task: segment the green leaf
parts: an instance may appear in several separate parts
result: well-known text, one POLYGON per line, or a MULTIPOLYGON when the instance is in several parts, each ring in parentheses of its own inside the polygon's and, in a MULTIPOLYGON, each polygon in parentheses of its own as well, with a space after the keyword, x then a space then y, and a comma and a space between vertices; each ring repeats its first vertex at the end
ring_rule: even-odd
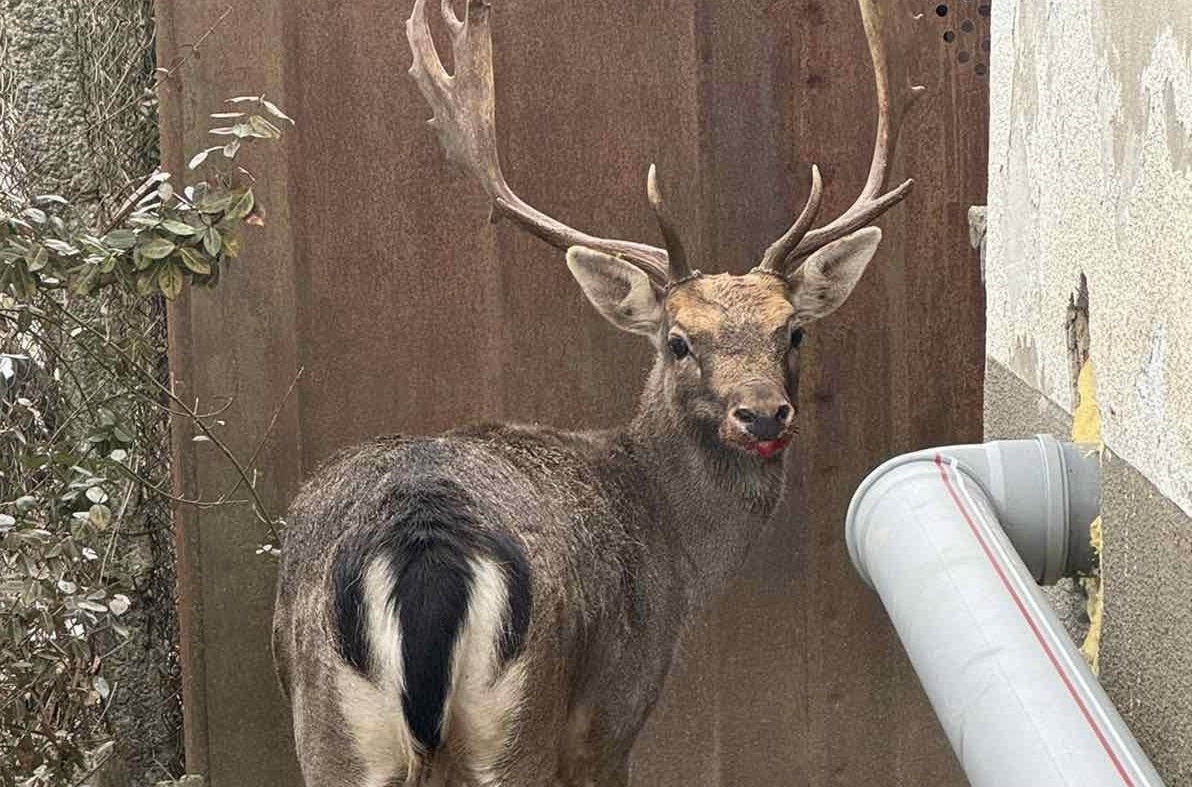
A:
POLYGON ((211 271, 210 263, 201 256, 195 249, 188 247, 180 247, 178 250, 179 255, 185 267, 197 274, 208 275, 211 271))
POLYGON ((21 298, 31 298, 37 293, 37 283, 34 277, 29 273, 24 265, 19 263, 12 268, 12 286, 17 296, 21 298))
POLYGON ((156 228, 160 222, 160 217, 155 215, 146 213, 147 214, 135 214, 129 217, 128 223, 139 227, 148 228, 156 228))
POLYGON ((269 101, 262 98, 261 103, 270 114, 279 119, 294 124, 294 120, 281 111, 276 105, 269 101))
POLYGON ((160 226, 173 234, 181 236, 191 236, 199 233, 201 229, 174 219, 164 219, 160 226))
POLYGON ((21 215, 36 223, 43 224, 47 221, 47 216, 45 212, 37 208, 29 207, 22 211, 21 215))
POLYGON ((48 252, 44 246, 34 243, 25 256, 29 272, 35 272, 45 268, 48 262, 49 258, 48 252))
POLYGON ((275 125, 262 116, 258 115, 251 115, 248 120, 248 124, 252 130, 252 134, 254 137, 270 139, 279 139, 282 134, 281 130, 275 125))
POLYGON ((237 155, 242 143, 241 139, 236 138, 223 147, 223 155, 227 158, 232 159, 237 155))
POLYGON ((215 151, 220 149, 219 146, 214 146, 201 151, 193 156, 187 163, 187 167, 190 171, 196 169, 202 165, 210 154, 215 151))
POLYGON ((103 530, 107 528, 111 522, 112 516, 112 512, 108 506, 100 503, 91 506, 88 512, 88 517, 91 523, 98 529, 103 530))
POLYGON ((159 236, 152 236, 149 240, 141 245, 138 249, 141 255, 151 260, 163 259, 173 253, 176 247, 172 241, 159 236))
POLYGON ((183 284, 183 276, 181 271, 177 266, 167 263, 162 266, 157 278, 158 285, 165 297, 172 300, 180 294, 183 284))
POLYGON ((136 292, 143 297, 147 297, 153 295, 156 289, 156 271, 152 268, 142 269, 136 278, 135 285, 136 292))
POLYGON ((246 190, 226 212, 226 217, 230 219, 243 219, 251 213, 254 203, 254 198, 251 188, 246 190))
POLYGON ((219 127, 210 129, 209 134, 221 136, 234 136, 238 138, 246 138, 255 136, 253 128, 249 123, 238 123, 229 127, 219 127))
POLYGON ((53 238, 49 238, 44 241, 45 246, 59 254, 68 256, 78 255, 79 251, 77 248, 69 243, 53 238))
POLYGON ((200 212, 208 214, 219 214, 226 210, 231 205, 236 195, 226 191, 221 190, 207 193, 199 200, 196 206, 200 212))
POLYGON ((219 231, 214 227, 208 227, 204 233, 203 241, 204 249, 210 256, 214 257, 219 254, 222 247, 222 240, 219 231))
POLYGON ((108 608, 114 616, 118 617, 126 612, 131 606, 131 602, 127 596, 121 593, 116 593, 108 602, 108 608))
POLYGON ((109 247, 121 250, 127 250, 131 249, 136 245, 137 239, 137 233, 129 229, 116 229, 104 236, 103 242, 109 247))
POLYGON ((89 295, 93 293, 97 286, 100 274, 99 267, 91 264, 87 264, 81 268, 80 272, 75 276, 71 285, 71 290, 78 295, 89 295))

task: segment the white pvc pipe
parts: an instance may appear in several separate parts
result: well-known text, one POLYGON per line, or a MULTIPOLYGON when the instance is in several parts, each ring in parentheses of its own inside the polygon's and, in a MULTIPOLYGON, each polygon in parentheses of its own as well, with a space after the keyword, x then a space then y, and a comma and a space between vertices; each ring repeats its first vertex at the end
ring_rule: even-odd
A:
POLYGON ((1099 469, 1097 460, 1077 447, 1042 438, 920 451, 888 461, 867 477, 851 500, 845 536, 851 557, 862 577, 878 592, 972 787, 1160 787, 1164 784, 1089 669, 1035 582, 1053 580, 1087 561, 1087 526, 1098 510, 1099 469), (999 515, 1014 537, 1013 544, 999 523, 999 515))

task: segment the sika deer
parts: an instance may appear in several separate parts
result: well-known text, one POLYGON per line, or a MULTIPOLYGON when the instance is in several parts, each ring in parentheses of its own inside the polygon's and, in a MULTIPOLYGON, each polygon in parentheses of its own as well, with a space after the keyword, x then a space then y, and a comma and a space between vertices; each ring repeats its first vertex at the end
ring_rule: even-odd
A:
POLYGON ((725 584, 783 496, 786 446, 797 432, 795 407, 800 338, 807 324, 830 313, 847 298, 875 251, 882 233, 868 224, 908 194, 912 181, 883 192, 899 112, 892 117, 887 72, 875 14, 862 3, 880 103, 869 178, 855 204, 832 222, 813 230, 823 186, 814 166, 809 201, 793 224, 748 275, 702 274, 690 266, 650 168, 647 191, 667 248, 590 236, 550 218, 518 198, 502 177, 496 143, 488 0, 470 0, 464 21, 442 0, 442 12, 454 49, 455 75, 446 74, 431 39, 424 0, 417 0, 406 28, 415 61, 410 71, 434 112, 432 123, 448 156, 476 178, 492 199, 494 210, 566 252, 567 265, 593 306, 616 326, 647 337, 658 353, 636 413, 624 429, 581 433, 508 425, 463 428, 432 439, 388 437, 340 453, 308 481, 291 508, 273 625, 275 659, 292 707, 298 757, 308 787, 381 787, 398 784, 623 786, 627 781, 629 752, 664 683, 681 630, 725 584))

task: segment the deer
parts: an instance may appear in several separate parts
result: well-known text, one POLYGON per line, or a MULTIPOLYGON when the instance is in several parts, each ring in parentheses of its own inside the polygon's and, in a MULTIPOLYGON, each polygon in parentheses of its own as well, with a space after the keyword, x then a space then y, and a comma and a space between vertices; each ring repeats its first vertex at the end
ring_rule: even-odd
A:
POLYGON ((393 785, 625 787, 631 750, 662 689, 683 632, 724 588, 782 501, 791 441, 796 437, 800 344, 808 325, 834 312, 852 293, 882 239, 874 221, 909 194, 912 179, 886 191, 887 172, 902 114, 923 88, 912 86, 893 111, 879 14, 862 0, 862 14, 877 86, 877 127, 868 178, 856 200, 839 216, 815 228, 824 188, 819 168, 812 165, 809 197, 787 231, 766 248, 758 265, 743 275, 704 273, 692 266, 662 195, 655 166, 647 170, 647 196, 665 247, 585 234, 519 199, 502 174, 497 145, 490 0, 468 0, 461 19, 445 0, 439 12, 454 54, 454 73, 446 72, 432 36, 427 0, 416 0, 405 28, 413 59, 410 73, 433 112, 431 124, 446 155, 485 189, 496 218, 504 218, 564 252, 567 267, 591 305, 617 328, 648 339, 655 355, 633 417, 619 429, 580 431, 512 424, 463 426, 432 437, 388 436, 339 452, 306 480, 289 509, 278 579, 272 645, 281 686, 291 705, 296 754, 307 787, 389 787, 393 785))

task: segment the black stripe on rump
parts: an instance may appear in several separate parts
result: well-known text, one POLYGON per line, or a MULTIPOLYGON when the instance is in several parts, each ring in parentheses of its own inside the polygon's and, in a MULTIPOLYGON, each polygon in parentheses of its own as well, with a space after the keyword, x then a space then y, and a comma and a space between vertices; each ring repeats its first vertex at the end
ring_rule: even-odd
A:
POLYGON ((503 663, 521 653, 531 614, 531 575, 526 555, 512 536, 484 529, 477 523, 471 498, 459 484, 447 478, 422 477, 395 489, 380 502, 378 517, 387 524, 371 536, 342 544, 333 563, 332 576, 340 653, 346 662, 367 676, 370 662, 361 576, 375 554, 387 557, 394 582, 389 598, 390 609, 398 609, 404 679, 403 712, 415 739, 427 750, 434 750, 441 742, 441 724, 451 676, 451 657, 466 616, 473 574, 470 562, 479 556, 500 564, 505 576, 509 604, 499 637, 503 663))

